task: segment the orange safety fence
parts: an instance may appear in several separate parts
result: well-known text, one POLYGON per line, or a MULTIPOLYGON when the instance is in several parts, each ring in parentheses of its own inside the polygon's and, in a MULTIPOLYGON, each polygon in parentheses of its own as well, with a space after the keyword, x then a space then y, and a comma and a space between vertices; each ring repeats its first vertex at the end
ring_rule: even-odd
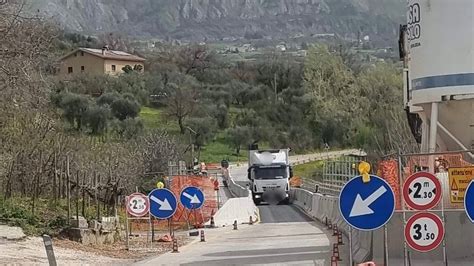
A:
POLYGON ((302 178, 298 176, 295 176, 290 179, 290 186, 293 187, 300 188, 302 186, 303 182, 302 178))
POLYGON ((201 226, 211 218, 217 210, 218 206, 216 195, 216 191, 214 189, 214 180, 206 177, 198 176, 173 176, 172 182, 170 190, 176 195, 179 201, 179 195, 183 189, 189 186, 194 186, 200 188, 203 192, 205 197, 205 201, 203 206, 199 209, 190 211, 186 209, 179 203, 177 210, 173 218, 173 222, 179 223, 183 223, 188 221, 192 224, 201 226))
POLYGON ((435 175, 437 176, 441 183, 443 188, 443 200, 445 208, 462 208, 462 204, 458 204, 450 202, 450 193, 448 169, 454 167, 468 167, 473 165, 464 160, 462 154, 443 154, 441 155, 414 155, 403 157, 406 164, 403 168, 403 171, 400 176, 402 180, 399 179, 399 172, 398 161, 394 159, 382 160, 378 165, 377 175, 387 181, 394 191, 396 202, 396 209, 401 209, 402 191, 401 186, 408 177, 417 172, 422 171, 428 171, 430 162, 430 158, 434 164, 435 175))
POLYGON ((401 192, 400 183, 398 175, 398 163, 397 161, 392 159, 393 160, 387 160, 379 162, 377 170, 377 176, 378 176, 384 179, 389 184, 392 189, 394 193, 395 199, 395 203, 396 209, 401 209, 401 192))
POLYGON ((207 169, 210 170, 219 170, 221 169, 221 165, 217 163, 208 163, 207 165, 207 169))

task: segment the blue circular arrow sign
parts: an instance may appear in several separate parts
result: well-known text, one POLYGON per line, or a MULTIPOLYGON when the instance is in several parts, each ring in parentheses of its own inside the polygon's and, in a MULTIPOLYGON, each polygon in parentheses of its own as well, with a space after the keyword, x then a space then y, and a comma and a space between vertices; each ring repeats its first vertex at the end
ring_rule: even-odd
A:
POLYGON ((473 186, 474 180, 470 182, 465 192, 464 199, 464 205, 465 211, 468 217, 473 224, 474 222, 474 184, 473 186))
POLYGON ((148 196, 150 204, 150 214, 159 219, 166 219, 171 217, 175 214, 177 207, 177 200, 173 193, 170 190, 162 188, 164 189, 155 189, 150 192, 148 196))
POLYGON ((395 208, 395 199, 394 194, 389 184, 381 178, 377 176, 371 175, 370 181, 364 184, 361 176, 357 176, 348 181, 341 190, 339 198, 339 206, 341 215, 348 224, 357 229, 367 231, 378 229, 387 223, 393 215, 395 208))
POLYGON ((198 209, 202 207, 204 203, 205 199, 203 192, 197 187, 190 186, 183 189, 180 195, 180 201, 184 207, 191 210, 192 209, 198 209))

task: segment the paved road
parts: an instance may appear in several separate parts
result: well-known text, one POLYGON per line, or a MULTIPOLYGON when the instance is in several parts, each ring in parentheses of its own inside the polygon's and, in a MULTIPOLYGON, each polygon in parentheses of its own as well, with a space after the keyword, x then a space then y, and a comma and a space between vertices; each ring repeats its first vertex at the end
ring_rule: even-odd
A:
MULTIPOLYGON (((235 231, 228 227, 223 228, 206 230, 206 243, 197 242, 182 248, 179 254, 170 253, 139 263, 139 265, 245 265, 251 264, 282 265, 330 265, 330 238, 319 224, 309 218, 295 206, 289 205, 260 205, 259 209, 261 222, 255 225, 240 225, 239 230, 235 231)), ((246 184, 246 165, 236 166, 231 167, 230 172, 232 177, 241 184, 246 184)), ((289 159, 293 162, 303 160, 323 158, 329 154, 303 156, 293 156, 289 159)), ((342 152, 330 152, 329 156, 336 156, 342 152)))
MULTIPOLYGON (((330 252, 329 247, 329 240, 325 233, 315 223, 303 218, 297 210, 292 211, 285 215, 289 221, 291 214, 297 214, 297 220, 307 220, 299 222, 285 222, 285 219, 278 218, 277 222, 269 221, 255 225, 241 225, 237 231, 228 227, 211 230, 206 230, 206 242, 196 242, 181 249, 179 254, 169 253, 162 256, 138 263, 138 265, 245 265, 253 264, 278 265, 329 265, 330 252)), ((270 212, 282 214, 277 208, 285 206, 271 206, 270 212)), ((273 216, 269 215, 265 217, 271 218, 273 216)))

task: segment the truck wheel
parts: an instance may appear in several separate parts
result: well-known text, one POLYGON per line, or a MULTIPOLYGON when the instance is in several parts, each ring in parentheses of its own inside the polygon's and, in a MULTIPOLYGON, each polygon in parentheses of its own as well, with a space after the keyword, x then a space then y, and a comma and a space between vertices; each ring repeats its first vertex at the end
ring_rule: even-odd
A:
POLYGON ((261 199, 256 199, 254 198, 253 200, 255 204, 256 206, 257 204, 257 206, 261 204, 261 199))
POLYGON ((290 204, 290 200, 291 199, 287 198, 280 202, 281 205, 289 205, 290 204))

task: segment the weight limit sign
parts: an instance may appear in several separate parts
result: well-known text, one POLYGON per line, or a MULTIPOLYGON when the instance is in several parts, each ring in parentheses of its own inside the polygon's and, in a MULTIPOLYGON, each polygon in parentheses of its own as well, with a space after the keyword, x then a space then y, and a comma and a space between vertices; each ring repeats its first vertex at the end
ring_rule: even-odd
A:
POLYGON ((413 216, 408 220, 404 231, 407 244, 412 248, 417 251, 424 252, 428 252, 434 249, 439 246, 443 239, 444 235, 444 227, 441 219, 437 216, 431 213, 418 213, 413 216))
POLYGON ((408 177, 404 184, 403 189, 403 195, 405 203, 411 208, 418 210, 427 210, 432 208, 438 204, 441 198, 442 191, 441 188, 441 184, 437 177, 432 174, 425 172, 418 172, 408 177))
POLYGON ((129 214, 136 217, 141 217, 147 214, 148 214, 149 208, 149 201, 147 196, 143 194, 139 193, 134 193, 127 197, 126 207, 129 214))

